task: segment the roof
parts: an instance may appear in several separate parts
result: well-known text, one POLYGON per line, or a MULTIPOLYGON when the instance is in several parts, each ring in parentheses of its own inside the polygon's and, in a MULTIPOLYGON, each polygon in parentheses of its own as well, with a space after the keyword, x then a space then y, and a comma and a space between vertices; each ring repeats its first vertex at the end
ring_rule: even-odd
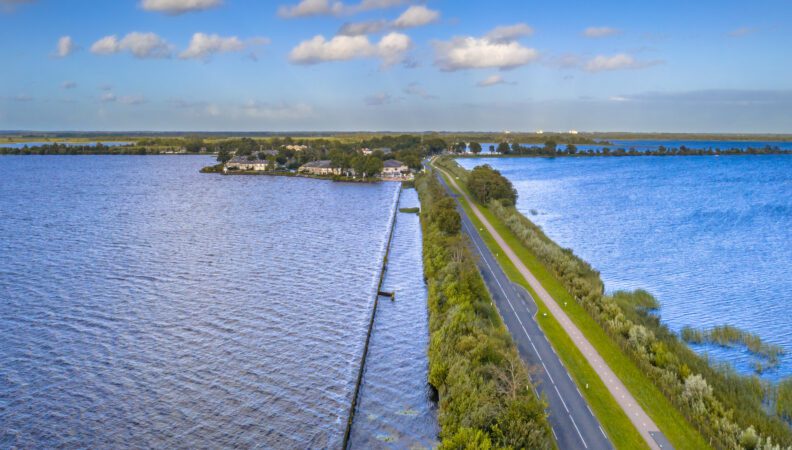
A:
POLYGON ((397 160, 385 160, 382 165, 386 168, 398 168, 404 166, 405 166, 405 164, 397 160))
POLYGON ((235 157, 229 161, 230 163, 247 164, 268 164, 268 161, 264 160, 255 159, 253 160, 249 160, 247 156, 237 156, 235 157))
POLYGON ((378 148, 372 149, 372 151, 380 151, 384 153, 385 154, 391 153, 391 148, 387 147, 382 147, 378 148))
POLYGON ((311 168, 332 168, 332 164, 330 160, 320 160, 318 161, 313 161, 309 162, 302 166, 302 167, 311 168))
POLYGON ((265 150, 258 153, 262 153, 270 156, 278 156, 279 154, 280 153, 276 150, 265 150))

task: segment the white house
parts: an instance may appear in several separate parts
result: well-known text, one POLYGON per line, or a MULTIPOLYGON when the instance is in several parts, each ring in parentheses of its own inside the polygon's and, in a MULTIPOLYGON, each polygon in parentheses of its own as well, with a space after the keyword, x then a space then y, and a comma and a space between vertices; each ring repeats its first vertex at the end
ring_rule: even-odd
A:
POLYGON ((233 157, 227 164, 226 162, 225 170, 256 171, 265 171, 269 169, 269 161, 257 159, 250 160, 244 156, 233 157))
POLYGON ((342 168, 333 167, 330 160, 321 160, 319 161, 313 161, 305 164, 298 169, 298 172, 303 173, 307 173, 315 175, 342 175, 342 168))
POLYGON ((381 174, 382 178, 410 178, 411 175, 409 167, 400 161, 391 159, 392 160, 385 160, 383 163, 383 169, 381 174))

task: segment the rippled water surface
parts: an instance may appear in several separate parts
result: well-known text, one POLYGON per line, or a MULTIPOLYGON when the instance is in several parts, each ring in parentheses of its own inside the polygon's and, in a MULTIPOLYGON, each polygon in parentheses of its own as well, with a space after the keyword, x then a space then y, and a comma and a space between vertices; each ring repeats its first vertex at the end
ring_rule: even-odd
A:
MULTIPOLYGON (((675 331, 686 325, 701 327, 729 324, 757 333, 766 341, 782 345, 787 351, 779 368, 766 374, 770 379, 792 374, 792 314, 792 279, 789 269, 792 258, 792 154, 771 156, 575 158, 540 159, 536 158, 462 159, 460 163, 468 169, 486 162, 498 169, 514 183, 519 193, 518 208, 560 245, 570 248, 601 271, 608 290, 646 288, 660 299, 662 317, 675 331)), ((750 372, 753 359, 746 352, 707 348, 719 359, 731 362, 741 371, 750 372)))
POLYGON ((0 447, 175 448, 262 447, 267 448, 339 447, 342 441, 397 187, 393 184, 357 185, 294 178, 200 175, 198 169, 212 161, 207 157, 64 156, 0 157, 0 424, 0 447))
MULTIPOLYGON (((351 448, 435 448, 439 429, 436 418, 436 408, 428 382, 428 363, 427 359, 428 333, 427 291, 423 278, 421 228, 418 214, 398 213, 383 288, 387 292, 396 292, 395 302, 382 296, 378 306, 350 441, 351 448)), ((400 208, 419 207, 419 200, 414 188, 401 192, 400 208)))

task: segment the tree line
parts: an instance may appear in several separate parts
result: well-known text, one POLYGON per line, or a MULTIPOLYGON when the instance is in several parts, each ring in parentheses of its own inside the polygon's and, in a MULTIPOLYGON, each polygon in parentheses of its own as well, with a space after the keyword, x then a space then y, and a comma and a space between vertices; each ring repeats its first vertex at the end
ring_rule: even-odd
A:
POLYGON ((432 174, 422 173, 417 176, 415 184, 421 200, 421 221, 423 236, 424 275, 428 286, 428 301, 430 328, 429 363, 429 381, 438 393, 438 416, 442 449, 473 449, 512 448, 549 449, 554 447, 543 400, 537 398, 527 371, 512 340, 491 300, 468 246, 467 238, 461 234, 461 219, 456 209, 456 203, 444 190, 432 174))

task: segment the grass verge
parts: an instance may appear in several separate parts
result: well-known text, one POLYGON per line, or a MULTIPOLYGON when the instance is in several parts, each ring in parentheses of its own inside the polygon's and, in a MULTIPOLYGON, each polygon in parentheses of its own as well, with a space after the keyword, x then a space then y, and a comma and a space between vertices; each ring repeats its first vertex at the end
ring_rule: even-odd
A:
MULTIPOLYGON (((678 449, 710 448, 703 438, 661 392, 638 368, 605 333, 602 329, 573 298, 545 266, 520 242, 518 238, 483 205, 477 204, 478 208, 496 230, 556 301, 565 308, 566 313, 591 343, 673 445, 678 449)), ((464 197, 460 196, 459 200, 470 218, 479 229, 482 237, 511 280, 526 288, 537 302, 540 312, 536 319, 570 373, 616 448, 647 448, 646 444, 593 369, 530 286, 521 275, 473 212, 464 197)), ((460 180, 456 180, 462 189, 466 188, 460 180)), ((447 180, 446 174, 440 172, 447 180)))

